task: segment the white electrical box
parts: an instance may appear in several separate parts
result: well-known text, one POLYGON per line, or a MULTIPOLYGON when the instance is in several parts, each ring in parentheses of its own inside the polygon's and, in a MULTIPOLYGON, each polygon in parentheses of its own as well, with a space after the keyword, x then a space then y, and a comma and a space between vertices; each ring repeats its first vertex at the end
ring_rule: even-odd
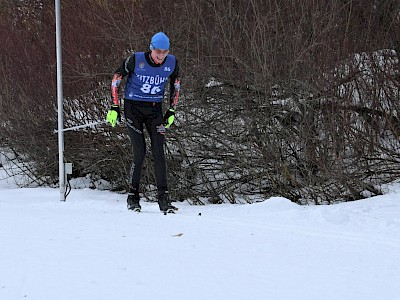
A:
POLYGON ((71 163, 66 163, 64 164, 65 166, 65 174, 72 174, 72 172, 73 164, 71 163))

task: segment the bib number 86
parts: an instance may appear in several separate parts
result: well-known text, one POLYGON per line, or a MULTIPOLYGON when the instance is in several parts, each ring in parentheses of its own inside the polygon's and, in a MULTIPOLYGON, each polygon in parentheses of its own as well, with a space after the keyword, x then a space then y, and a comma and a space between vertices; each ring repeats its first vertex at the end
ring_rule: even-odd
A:
POLYGON ((140 89, 143 93, 150 94, 148 93, 152 94, 156 94, 160 92, 161 90, 159 86, 153 86, 149 84, 143 84, 141 88, 140 89))

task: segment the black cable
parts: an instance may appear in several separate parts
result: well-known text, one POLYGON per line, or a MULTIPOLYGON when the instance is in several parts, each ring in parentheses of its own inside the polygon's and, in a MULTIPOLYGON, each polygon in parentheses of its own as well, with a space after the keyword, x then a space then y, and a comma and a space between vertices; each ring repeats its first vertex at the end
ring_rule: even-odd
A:
POLYGON ((67 181, 66 188, 64 196, 65 200, 66 200, 67 197, 71 191, 72 187, 71 189, 70 179, 69 181, 69 177, 70 176, 66 175, 67 181))

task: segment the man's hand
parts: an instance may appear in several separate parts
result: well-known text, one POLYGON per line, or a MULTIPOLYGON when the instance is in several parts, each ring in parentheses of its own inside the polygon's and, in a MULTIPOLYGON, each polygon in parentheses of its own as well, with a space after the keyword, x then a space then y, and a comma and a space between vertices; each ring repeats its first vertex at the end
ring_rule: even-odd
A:
POLYGON ((171 108, 169 108, 165 114, 164 116, 164 120, 165 128, 169 128, 173 123, 175 119, 175 109, 171 108))
POLYGON ((115 126, 117 121, 121 121, 120 109, 118 105, 112 105, 110 109, 107 114, 106 121, 108 121, 111 125, 113 127, 115 126))

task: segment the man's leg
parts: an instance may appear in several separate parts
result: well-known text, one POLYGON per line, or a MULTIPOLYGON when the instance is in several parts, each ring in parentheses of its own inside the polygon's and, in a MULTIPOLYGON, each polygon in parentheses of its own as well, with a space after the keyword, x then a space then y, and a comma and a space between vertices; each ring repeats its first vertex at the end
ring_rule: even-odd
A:
POLYGON ((128 130, 128 134, 130 138, 132 147, 132 161, 129 180, 130 187, 134 190, 138 192, 140 183, 141 173, 142 167, 145 157, 146 152, 146 148, 145 139, 143 133, 143 118, 141 113, 138 108, 133 101, 125 100, 125 114, 126 122, 128 130))
POLYGON ((151 141, 151 146, 152 154, 154 161, 154 167, 156 179, 156 183, 158 190, 168 190, 168 188, 166 162, 164 150, 165 136, 164 131, 160 130, 160 126, 163 126, 163 121, 162 108, 161 103, 156 103, 152 108, 152 113, 147 118, 145 124, 146 124, 146 128, 149 133, 151 141))
POLYGON ((165 136, 165 130, 163 127, 163 117, 162 112, 161 105, 156 104, 153 108, 153 113, 151 117, 147 119, 146 128, 150 134, 152 150, 152 154, 154 161, 154 165, 156 180, 158 191, 158 203, 161 211, 166 212, 172 212, 178 209, 172 205, 169 196, 168 187, 167 172, 165 154, 164 150, 165 136))

